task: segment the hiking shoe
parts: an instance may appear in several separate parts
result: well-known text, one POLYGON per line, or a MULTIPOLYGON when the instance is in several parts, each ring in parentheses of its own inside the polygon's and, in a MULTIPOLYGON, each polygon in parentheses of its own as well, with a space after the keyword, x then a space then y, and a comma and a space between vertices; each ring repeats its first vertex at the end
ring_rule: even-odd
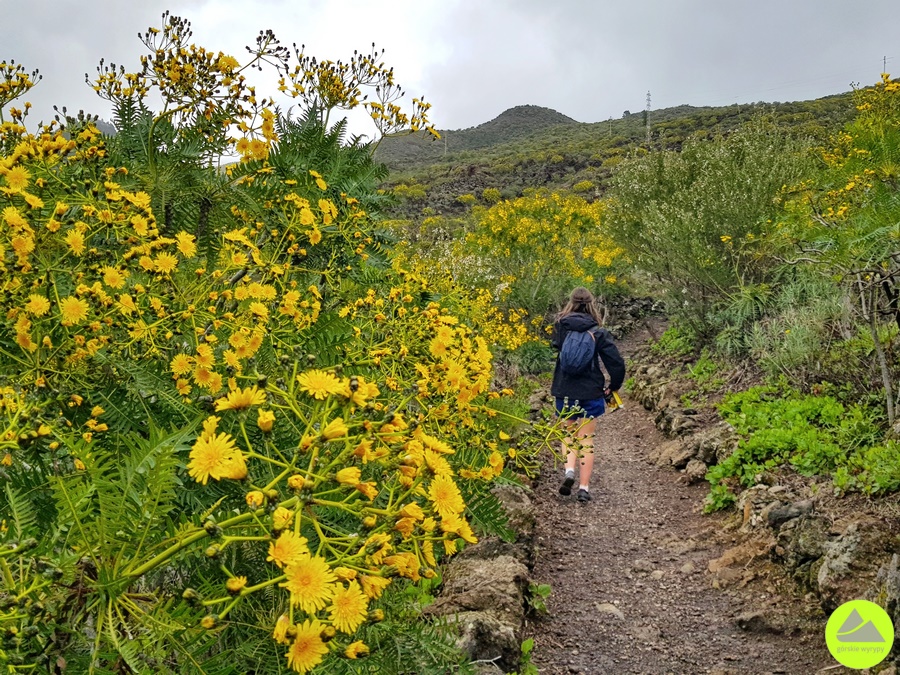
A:
POLYGON ((587 489, 579 489, 577 496, 577 500, 580 502, 586 502, 591 500, 591 496, 587 489))
POLYGON ((566 476, 559 489, 559 493, 564 496, 569 496, 572 491, 572 487, 575 481, 574 476, 566 476))

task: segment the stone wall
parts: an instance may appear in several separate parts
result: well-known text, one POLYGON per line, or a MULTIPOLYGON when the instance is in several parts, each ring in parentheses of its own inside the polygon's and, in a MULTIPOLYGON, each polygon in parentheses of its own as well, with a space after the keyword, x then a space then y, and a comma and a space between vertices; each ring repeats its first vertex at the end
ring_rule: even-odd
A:
POLYGON ((528 605, 528 591, 533 560, 533 532, 536 521, 529 488, 502 484, 492 489, 503 505, 509 519, 508 526, 517 537, 511 542, 493 536, 484 538, 452 558, 444 569, 442 586, 439 597, 425 611, 426 615, 444 618, 455 623, 459 636, 457 644, 477 665, 480 673, 506 673, 518 670, 521 657, 522 632, 528 605))

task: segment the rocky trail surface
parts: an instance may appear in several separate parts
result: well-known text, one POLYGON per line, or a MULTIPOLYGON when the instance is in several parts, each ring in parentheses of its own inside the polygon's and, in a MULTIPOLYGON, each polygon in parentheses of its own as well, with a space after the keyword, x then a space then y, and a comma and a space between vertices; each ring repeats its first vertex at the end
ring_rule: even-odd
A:
MULTIPOLYGON (((563 470, 548 455, 534 491, 536 524, 534 582, 553 586, 546 616, 530 620, 525 632, 536 641, 532 660, 542 674, 573 673, 600 674, 664 673, 728 675, 772 673, 804 674, 847 672, 830 658, 824 642, 824 616, 814 603, 804 599, 765 562, 765 556, 739 555, 754 545, 739 539, 730 516, 701 514, 707 484, 688 485, 677 472, 655 467, 646 456, 665 439, 653 424, 652 414, 628 399, 624 408, 601 418, 602 443, 591 484, 593 500, 583 504, 557 493, 563 470)), ((648 336, 637 335, 620 345, 623 354, 648 336)))

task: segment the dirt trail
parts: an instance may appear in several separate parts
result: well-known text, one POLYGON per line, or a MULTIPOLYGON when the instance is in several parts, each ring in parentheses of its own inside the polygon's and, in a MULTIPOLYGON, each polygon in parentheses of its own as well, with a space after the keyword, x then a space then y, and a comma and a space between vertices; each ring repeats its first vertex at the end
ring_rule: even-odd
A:
MULTIPOLYGON (((776 607, 790 614, 795 601, 778 596, 771 584, 759 581, 739 590, 737 583, 726 591, 715 588, 707 565, 733 543, 721 516, 704 516, 700 511, 706 485, 685 486, 675 471, 659 469, 646 460, 647 452, 665 440, 654 426, 650 413, 627 399, 625 408, 601 418, 602 449, 596 462, 592 486, 593 501, 583 504, 557 495, 563 469, 546 460, 534 494, 537 520, 535 582, 552 584, 552 594, 547 603, 549 615, 528 624, 526 632, 536 640, 533 661, 543 675, 562 673, 617 674, 660 673, 730 675, 768 673, 811 674, 834 664, 825 647, 821 625, 775 634, 762 629, 758 632, 740 630, 735 619, 747 611, 776 607)), ((619 346, 627 356, 628 342, 619 346)), ((846 671, 827 669, 827 674, 846 671)))

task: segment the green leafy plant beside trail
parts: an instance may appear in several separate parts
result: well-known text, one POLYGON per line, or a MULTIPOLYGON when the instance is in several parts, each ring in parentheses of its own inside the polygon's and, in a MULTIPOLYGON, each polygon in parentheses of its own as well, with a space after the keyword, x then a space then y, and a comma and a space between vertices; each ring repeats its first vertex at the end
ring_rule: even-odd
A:
POLYGON ((727 396, 719 408, 724 419, 733 426, 741 440, 735 452, 707 473, 712 488, 707 503, 709 510, 719 509, 734 502, 736 488, 754 486, 760 474, 790 468, 805 476, 831 476, 838 491, 853 490, 871 494, 892 492, 900 488, 900 443, 883 439, 883 420, 871 405, 843 402, 834 394, 805 394, 785 386, 763 386, 727 396))

